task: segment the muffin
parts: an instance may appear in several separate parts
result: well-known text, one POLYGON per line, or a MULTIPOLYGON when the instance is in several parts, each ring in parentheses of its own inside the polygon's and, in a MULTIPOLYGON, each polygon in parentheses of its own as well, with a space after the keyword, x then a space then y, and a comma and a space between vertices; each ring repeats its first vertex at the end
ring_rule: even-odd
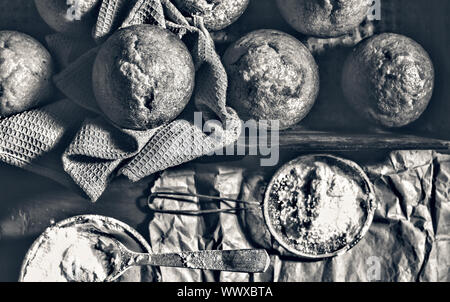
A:
POLYGON ((287 129, 301 121, 308 113, 313 106, 317 97, 319 89, 319 76, 318 67, 311 53, 302 43, 290 35, 274 30, 260 30, 249 33, 229 47, 224 54, 223 61, 229 77, 228 102, 238 113, 241 119, 247 120, 253 119, 259 121, 279 120, 281 129, 287 129))
POLYGON ((173 34, 169 31, 152 25, 136 25, 119 30, 103 44, 94 63, 93 74, 93 88, 97 103, 107 117, 117 125, 123 128, 139 130, 151 129, 173 120, 181 113, 189 101, 193 91, 195 79, 195 71, 192 58, 186 46, 173 34))
POLYGON ((372 0, 334 0, 328 1, 306 0, 277 0, 277 4, 283 17, 294 29, 303 34, 322 37, 336 37, 347 33, 359 25, 367 16, 372 0))
POLYGON ((6 117, 30 109, 35 106, 41 101, 50 97, 52 92, 52 84, 51 79, 53 72, 53 66, 52 59, 48 51, 35 39, 25 34, 14 31, 0 31, 0 117, 6 117))
POLYGON ((426 51, 415 41, 407 37, 397 34, 388 33, 375 36, 358 45, 346 60, 342 77, 342 86, 345 97, 355 110, 370 121, 385 127, 402 127, 418 119, 427 107, 432 96, 434 85, 434 69, 432 61, 426 51))
POLYGON ((210 30, 215 31, 220 30, 234 23, 244 12, 249 4, 249 0, 175 0, 175 2, 180 9, 186 13, 193 15, 194 14, 204 17, 205 26, 210 30))
POLYGON ((64 33, 69 35, 76 36, 90 35, 95 24, 96 23, 100 7, 102 0, 35 0, 36 7, 43 20, 53 29, 58 32, 64 33))
POLYGON ((309 258, 321 258, 334 256, 345 252, 356 244, 367 231, 372 221, 375 208, 375 201, 373 187, 363 170, 354 162, 329 155, 309 155, 300 157, 286 164, 275 174, 267 188, 264 203, 264 217, 271 233, 280 244, 289 251, 297 255, 309 258))

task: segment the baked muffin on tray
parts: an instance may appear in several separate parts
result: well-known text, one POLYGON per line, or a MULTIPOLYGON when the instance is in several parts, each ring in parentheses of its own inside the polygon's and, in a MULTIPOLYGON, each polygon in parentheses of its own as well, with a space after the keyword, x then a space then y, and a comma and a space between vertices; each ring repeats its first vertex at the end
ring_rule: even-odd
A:
POLYGON ((308 113, 314 104, 319 90, 319 76, 318 67, 311 53, 300 41, 285 33, 274 30, 259 30, 250 33, 239 40, 228 48, 223 57, 223 62, 229 77, 228 102, 238 113, 241 119, 246 120, 253 119, 259 121, 280 120, 280 129, 287 129, 301 121, 308 113))
POLYGON ((277 4, 284 19, 296 30, 306 35, 325 37, 336 37, 347 33, 358 26, 367 16, 372 0, 281 0, 277 0, 277 4))
POLYGON ((175 0, 176 5, 184 12, 190 14, 195 14, 204 17, 205 26, 210 30, 216 31, 224 28, 235 22, 244 12, 249 4, 249 0, 175 0))
POLYGON ((102 0, 35 0, 36 7, 43 20, 53 29, 58 32, 59 32, 74 36, 79 36, 90 35, 97 18, 102 0))
POLYGON ((14 31, 0 31, 0 118, 25 111, 35 106, 41 101, 50 97, 52 90, 52 84, 51 79, 53 72, 53 66, 52 59, 48 51, 35 39, 25 34, 14 31))
POLYGON ((344 95, 350 104, 369 121, 387 127, 402 127, 418 119, 427 107, 432 96, 434 85, 434 69, 432 61, 426 51, 415 41, 399 34, 385 33, 373 37, 363 42, 357 46, 348 58, 343 69, 342 84, 344 95))
POLYGON ((176 118, 183 110, 189 101, 193 91, 195 79, 195 71, 192 58, 186 46, 170 31, 151 25, 136 25, 119 30, 108 39, 102 46, 95 61, 93 71, 93 88, 98 105, 109 119, 119 126, 127 129, 144 130, 157 127, 176 118))

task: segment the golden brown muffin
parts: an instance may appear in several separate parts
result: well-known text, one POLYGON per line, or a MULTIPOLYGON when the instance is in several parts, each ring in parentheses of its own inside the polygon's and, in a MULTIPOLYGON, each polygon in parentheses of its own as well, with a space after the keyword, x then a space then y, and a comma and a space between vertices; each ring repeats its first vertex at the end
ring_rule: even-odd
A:
POLYGON ((373 0, 281 0, 277 0, 278 7, 284 19, 296 30, 304 34, 309 35, 323 37, 336 37, 347 33, 359 25, 365 18, 373 0))
POLYGON ((234 23, 244 12, 249 4, 249 0, 175 0, 175 2, 180 9, 189 14, 195 14, 204 17, 205 26, 209 29, 215 31, 220 30, 234 23))
POLYGON ((51 78, 53 73, 53 65, 51 57, 48 51, 35 39, 25 34, 13 31, 0 31, 0 117, 3 117, 22 112, 35 106, 41 101, 50 97, 52 90, 51 78))
POLYGON ((386 127, 402 127, 418 119, 427 107, 432 96, 434 84, 434 69, 432 61, 426 51, 415 41, 402 35, 387 33, 376 36, 365 41, 356 47, 345 63, 342 79, 343 90, 346 98, 356 111, 362 114, 370 121, 386 127))
POLYGON ((318 67, 313 57, 307 48, 299 41, 290 35, 274 30, 258 30, 248 34, 229 47, 223 57, 223 61, 229 77, 228 102, 238 113, 241 119, 246 120, 253 119, 259 121, 280 120, 280 129, 287 129, 301 121, 309 112, 315 102, 319 89, 319 76, 318 67))
POLYGON ((195 79, 195 71, 192 58, 186 46, 173 34, 169 31, 152 25, 135 25, 118 31, 107 40, 100 49, 94 64, 93 75, 93 87, 98 104, 107 117, 112 121, 123 128, 140 130, 155 128, 176 118, 183 110, 189 101, 193 91, 195 79))
POLYGON ((34 0, 39 13, 43 19, 50 27, 56 31, 71 35, 79 36, 82 35, 90 35, 93 27, 96 23, 101 3, 101 0, 34 0))

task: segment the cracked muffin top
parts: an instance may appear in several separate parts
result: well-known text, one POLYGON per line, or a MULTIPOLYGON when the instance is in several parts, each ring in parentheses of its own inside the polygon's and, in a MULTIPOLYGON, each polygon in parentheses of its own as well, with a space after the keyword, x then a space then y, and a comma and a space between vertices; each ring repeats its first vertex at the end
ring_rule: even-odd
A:
POLYGON ((323 37, 336 37, 347 33, 358 26, 366 17, 371 4, 373 0, 277 0, 277 4, 284 19, 296 30, 304 34, 309 35, 323 37))
POLYGON ((249 0, 175 0, 177 6, 186 13, 193 15, 198 15, 204 17, 205 26, 210 30, 216 31, 224 28, 235 22, 244 12, 249 4, 249 0))
POLYGON ((75 36, 86 36, 91 34, 92 29, 95 24, 102 0, 35 0, 36 7, 41 17, 50 27, 56 31, 75 36))
POLYGON ((118 31, 107 40, 100 49, 94 64, 93 75, 93 86, 98 105, 109 119, 119 126, 128 129, 143 130, 155 128, 176 118, 183 110, 189 101, 193 91, 195 74, 193 60, 186 46, 173 34, 169 31, 152 25, 136 25, 118 31))
POLYGON ((48 51, 35 39, 25 34, 13 31, 0 31, 0 117, 3 117, 22 112, 35 106, 41 101, 50 97, 52 90, 51 78, 53 73, 53 65, 51 57, 48 51))
POLYGON ((311 53, 300 41, 285 33, 273 30, 257 30, 245 36, 228 48, 223 57, 223 61, 229 77, 228 103, 238 112, 241 119, 246 120, 266 121, 279 120, 281 129, 287 129, 301 121, 308 113, 314 104, 319 90, 319 74, 317 65, 311 53))
POLYGON ((342 86, 346 98, 351 105, 368 120, 385 127, 402 127, 418 119, 427 107, 432 96, 434 84, 434 69, 432 61, 426 51, 416 41, 401 35, 388 33, 376 36, 367 40, 358 46, 348 58, 345 64, 342 77, 342 86))

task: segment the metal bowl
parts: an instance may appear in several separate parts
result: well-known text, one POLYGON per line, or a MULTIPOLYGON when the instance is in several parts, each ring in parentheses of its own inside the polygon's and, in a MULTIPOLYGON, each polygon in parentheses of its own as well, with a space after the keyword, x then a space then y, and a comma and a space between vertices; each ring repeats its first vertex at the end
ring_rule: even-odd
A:
POLYGON ((273 238, 284 248, 291 253, 302 258, 311 259, 320 259, 338 256, 344 254, 357 244, 361 240, 368 230, 372 222, 376 207, 376 203, 373 184, 370 181, 362 169, 354 162, 331 155, 320 154, 318 155, 312 155, 302 156, 287 163, 278 170, 272 178, 266 189, 263 206, 264 212, 264 220, 273 238), (290 170, 296 165, 300 163, 307 164, 317 161, 324 161, 328 163, 338 165, 340 168, 353 175, 353 179, 359 179, 358 183, 365 194, 365 219, 364 223, 360 225, 359 229, 355 234, 350 242, 343 247, 330 253, 318 254, 310 254, 300 251, 288 240, 287 236, 282 234, 275 226, 270 214, 270 194, 275 183, 279 176, 290 170))
MULTIPOLYGON (((20 273, 19 282, 23 282, 27 266, 33 258, 42 243, 46 240, 46 236, 59 228, 63 228, 78 225, 93 223, 102 223, 103 225, 109 227, 105 231, 108 235, 112 235, 121 240, 133 241, 128 243, 128 245, 134 245, 127 247, 132 248, 138 252, 149 253, 151 252, 151 248, 146 240, 134 229, 128 225, 116 219, 99 215, 81 215, 69 218, 59 222, 47 228, 34 242, 28 251, 22 263, 20 273)), ((157 278, 157 274, 154 268, 143 268, 153 270, 152 272, 148 272, 151 277, 157 278)), ((126 279, 127 273, 131 275, 136 272, 134 268, 127 272, 124 276, 126 279)), ((119 281, 124 280, 122 277, 119 281)), ((149 282, 153 280, 145 280, 149 282)))

